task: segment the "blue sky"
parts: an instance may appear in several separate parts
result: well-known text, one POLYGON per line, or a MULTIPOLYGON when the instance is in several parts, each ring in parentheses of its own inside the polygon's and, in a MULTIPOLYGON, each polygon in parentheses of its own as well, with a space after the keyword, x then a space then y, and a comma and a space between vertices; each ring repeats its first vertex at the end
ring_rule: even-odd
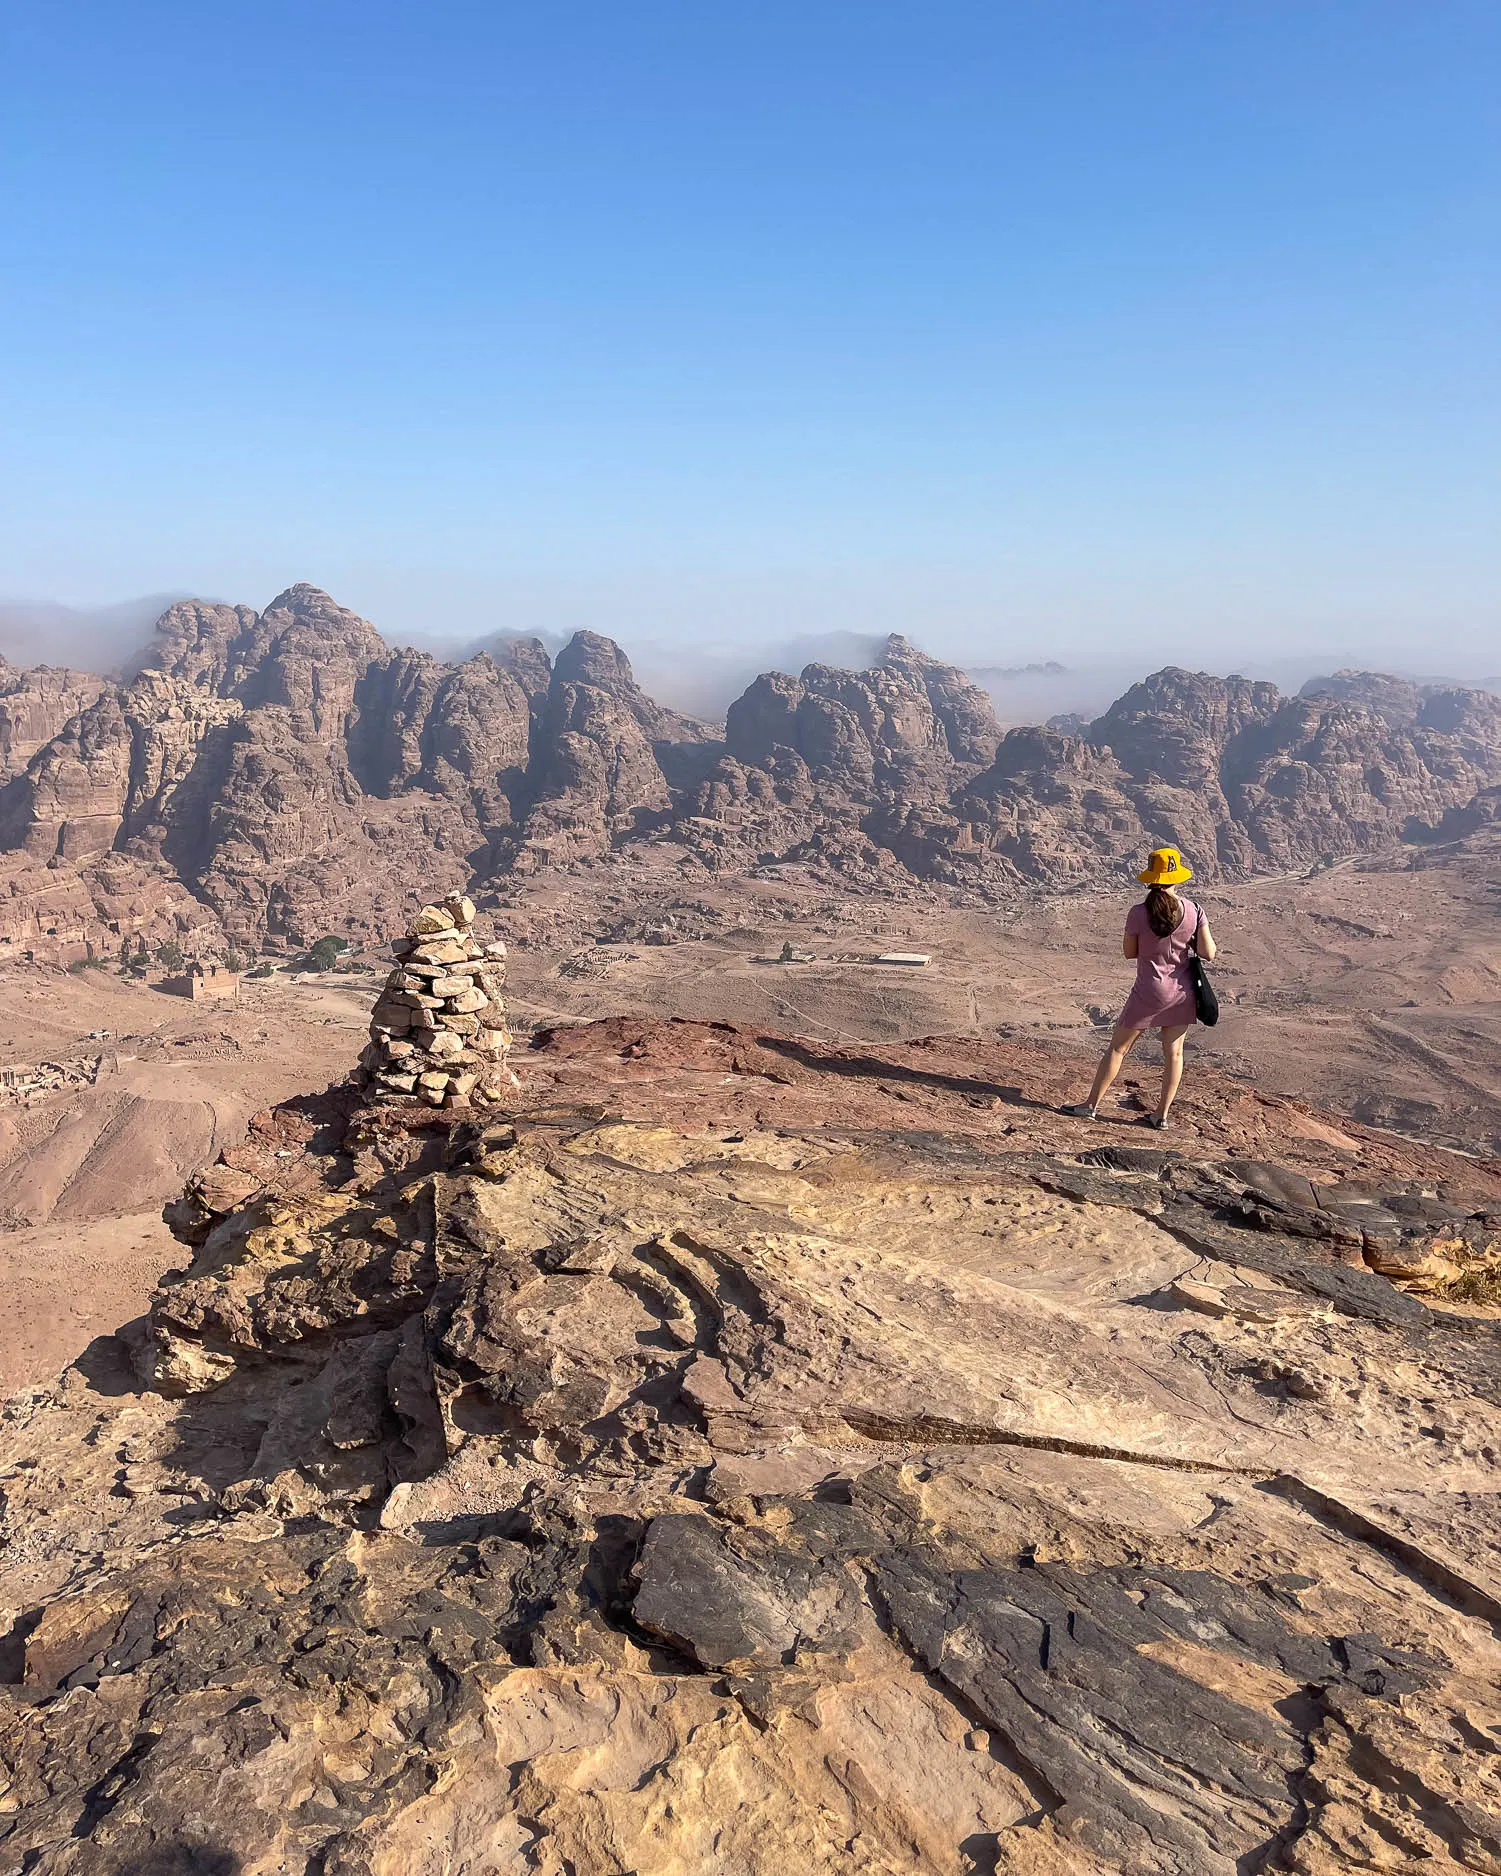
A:
POLYGON ((1492 0, 908 0, 531 0, 531 4, 12 0, 0 55, 0 594, 92 602, 184 589, 261 604, 295 578, 322 583, 393 635, 593 626, 632 641, 702 645, 831 630, 900 631, 966 659, 1238 662, 1308 652, 1492 671, 1501 629, 1501 8, 1492 0))

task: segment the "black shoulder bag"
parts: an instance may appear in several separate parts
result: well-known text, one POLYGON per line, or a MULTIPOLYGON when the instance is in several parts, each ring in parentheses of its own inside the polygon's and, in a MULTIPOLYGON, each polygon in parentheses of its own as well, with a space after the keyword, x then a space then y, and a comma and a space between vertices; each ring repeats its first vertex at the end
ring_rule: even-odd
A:
POLYGON ((1188 955, 1188 969, 1194 997, 1197 1019, 1204 1026, 1214 1026, 1219 1018, 1218 999, 1197 950, 1197 940, 1202 923, 1202 910, 1196 906, 1196 924, 1188 955))

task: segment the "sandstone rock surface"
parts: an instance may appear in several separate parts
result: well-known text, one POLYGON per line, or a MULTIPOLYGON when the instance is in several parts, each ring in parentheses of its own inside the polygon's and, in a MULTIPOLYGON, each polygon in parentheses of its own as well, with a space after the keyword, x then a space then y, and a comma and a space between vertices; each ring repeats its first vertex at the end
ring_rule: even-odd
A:
POLYGON ((0 655, 0 781, 22 772, 32 757, 107 687, 106 680, 93 674, 45 665, 21 671, 0 655))
POLYGON ((142 1334, 103 1343, 56 1387, 11 1403, 3 1424, 8 1600, 0 1865, 79 1876, 175 1869, 407 1876, 533 1870, 553 1876, 1048 1873, 1483 1871, 1501 1864, 1497 1323, 1486 1311, 1405 1293, 1371 1267, 1398 1248, 1484 1267, 1501 1231, 1501 1168, 1299 1112, 1203 1073, 1171 1147, 1120 1120, 1070 1124, 1051 1105, 1075 1091, 1076 1060, 1038 1047, 940 1041, 858 1052, 743 1028, 619 1019, 538 1035, 507 1111, 475 1118, 341 1089, 270 1116, 181 1212, 193 1262, 161 1286, 142 1334))

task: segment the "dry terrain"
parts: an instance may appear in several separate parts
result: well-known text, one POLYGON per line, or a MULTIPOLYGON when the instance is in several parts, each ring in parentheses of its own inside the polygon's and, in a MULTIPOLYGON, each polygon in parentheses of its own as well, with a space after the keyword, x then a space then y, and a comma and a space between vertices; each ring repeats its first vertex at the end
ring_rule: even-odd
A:
MULTIPOLYGON (((630 1012, 764 1025, 848 1045, 936 1035, 980 1038, 1048 1036, 1080 1050, 1079 1085, 1130 980, 1118 935, 1130 888, 1039 895, 1009 910, 955 908, 940 891, 903 882, 886 897, 835 895, 791 866, 715 890, 631 865, 612 892, 564 877, 513 890, 490 920, 511 941, 510 1010, 518 1030, 630 1012), (929 953, 924 968, 845 961, 893 949, 929 953), (777 964, 784 942, 816 961, 777 964)), ((239 1139, 255 1110, 339 1078, 355 1056, 384 963, 372 950, 364 972, 244 980, 238 1006, 194 1005, 103 971, 67 974, 40 967, 0 970, 0 1063, 102 1059, 97 1084, 0 1108, 0 1298, 4 1304, 0 1391, 49 1376, 91 1338, 139 1312, 159 1272, 179 1259, 159 1214, 190 1172, 239 1139)), ((1263 1092, 1288 1094, 1372 1123, 1488 1155, 1501 1149, 1501 867, 1483 845, 1417 867, 1372 861, 1201 892, 1223 951, 1214 971, 1225 1011, 1218 1029, 1193 1036, 1189 1051, 1263 1092)), ((1152 1080, 1156 1051, 1146 1042, 1124 1085, 1152 1080)), ((1192 1066, 1181 1112, 1195 1101, 1192 1066)))
POLYGON ((1202 1064, 1177 1134, 1144 1133, 1127 1094, 1089 1125, 1060 1117, 1076 1058, 1052 1038, 832 1045, 755 1027, 635 1018, 552 1029, 512 1056, 523 1086, 499 1111, 368 1104, 353 1084, 267 1115, 174 1213, 182 1264, 129 1334, 101 1338, 57 1384, 18 1395, 0 1418, 8 1617, 0 1623, 0 1868, 50 1876, 878 1876, 1472 1876, 1501 1867, 1501 1553, 1497 1319, 1472 1293, 1501 1268, 1501 1168, 1283 1100, 1202 1064))
POLYGON ((363 1038, 371 995, 328 981, 246 980, 239 1005, 199 1005, 103 970, 71 974, 40 966, 0 968, 0 1066, 77 1063, 94 1080, 22 1101, 0 1092, 0 1393, 53 1374, 96 1334, 138 1314, 161 1272, 181 1256, 161 1220, 161 1207, 191 1172, 243 1137, 246 1121, 259 1109, 343 1075, 363 1038))
MULTIPOLYGON (((705 895, 707 936, 671 943, 555 943, 512 949, 512 1011, 536 1022, 633 1011, 768 1024, 845 1043, 937 1036, 1050 1035, 1095 1052, 1130 984, 1132 967, 1120 956, 1120 931, 1132 888, 1037 895, 1010 910, 954 909, 934 893, 907 886, 888 899, 834 899, 786 867, 775 880, 737 881, 733 894, 705 895), (829 961, 893 950, 928 953, 926 968, 829 961), (784 942, 812 962, 776 964, 784 942)), ((1222 950, 1213 973, 1222 1000, 1221 1023, 1190 1038, 1190 1052, 1254 1084, 1481 1153, 1501 1152, 1501 856, 1500 844, 1417 868, 1372 861, 1197 891, 1222 950)), ((554 888, 554 917, 573 911, 565 889, 554 888)), ((1151 1067, 1155 1048, 1144 1042, 1138 1067, 1151 1067)))

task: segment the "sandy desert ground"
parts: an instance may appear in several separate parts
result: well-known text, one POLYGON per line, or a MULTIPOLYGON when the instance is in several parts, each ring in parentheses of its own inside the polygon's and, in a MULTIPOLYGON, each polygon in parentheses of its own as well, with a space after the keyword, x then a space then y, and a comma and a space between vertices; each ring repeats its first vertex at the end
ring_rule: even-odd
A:
POLYGON ((361 1045, 369 996, 331 983, 245 982, 238 1006, 201 1006, 101 970, 72 975, 37 966, 0 970, 0 1065, 99 1062, 94 1084, 22 1102, 0 1095, 0 1395, 55 1372, 105 1326, 137 1314, 161 1271, 182 1257, 161 1219, 161 1205, 189 1173, 239 1137, 254 1111, 342 1075, 361 1045))
MULTIPOLYGON (((1316 874, 1206 890, 1199 894, 1222 950, 1213 972, 1224 1012, 1219 1026, 1189 1039, 1192 1052, 1270 1092, 1288 1094, 1483 1155, 1501 1152, 1501 855, 1476 850, 1417 871, 1350 863, 1316 874)), ((670 945, 632 942, 514 949, 510 969, 512 1007, 519 1021, 598 1016, 627 1010, 774 1025, 846 1044, 936 1035, 1050 1034, 1094 1054, 1129 986, 1132 968, 1120 954, 1120 930, 1131 892, 1090 890, 1042 898, 1007 912, 951 910, 917 891, 883 901, 833 901, 784 870, 780 880, 737 882, 734 902, 745 927, 670 945), (932 962, 919 969, 829 961, 888 949, 927 952, 932 962), (776 965, 784 941, 814 962, 776 965)), ((1151 1071, 1155 1049, 1144 1042, 1138 1067, 1151 1071)))
MULTIPOLYGON (((494 929, 511 940, 510 1003, 517 1030, 626 1012, 761 1024, 842 1044, 942 1035, 1021 1038, 1044 1034, 1080 1049, 1080 1086, 1130 980, 1118 943, 1128 890, 1052 895, 1005 912, 954 909, 924 889, 894 888, 891 898, 842 899, 788 867, 775 874, 718 889, 632 875, 606 904, 595 880, 539 883, 490 914, 494 929), (891 949, 929 953, 921 968, 848 961, 891 949), (777 964, 784 942, 814 961, 777 964)), ((159 1213, 189 1173, 240 1137, 252 1112, 341 1077, 357 1055, 380 964, 372 955, 367 973, 245 980, 238 1006, 198 1006, 102 971, 69 976, 34 967, 0 970, 0 1064, 100 1060, 97 1082, 22 1104, 0 1098, 0 1395, 53 1374, 92 1339, 138 1313, 161 1271, 183 1260, 159 1213)), ((1501 1150, 1501 866, 1495 853, 1472 849, 1415 870, 1367 863, 1201 893, 1222 949, 1214 972, 1225 1012, 1218 1029, 1191 1037, 1191 1054, 1256 1086, 1489 1157, 1501 1150)), ((1126 1079, 1151 1086, 1156 1052, 1146 1043, 1126 1079)), ((1182 1100, 1193 1102, 1192 1063, 1182 1100)))

